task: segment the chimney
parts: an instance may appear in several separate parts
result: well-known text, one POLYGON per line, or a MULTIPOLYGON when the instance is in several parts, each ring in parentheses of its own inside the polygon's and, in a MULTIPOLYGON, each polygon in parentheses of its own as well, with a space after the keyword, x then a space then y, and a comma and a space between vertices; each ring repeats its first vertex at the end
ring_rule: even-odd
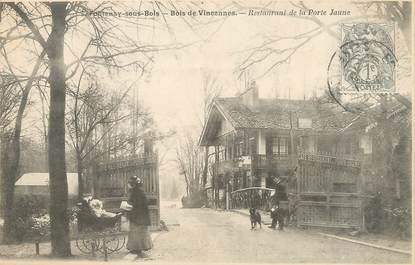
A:
POLYGON ((251 81, 251 82, 248 89, 243 93, 241 95, 242 101, 244 105, 245 105, 252 110, 255 110, 258 106, 258 88, 255 81, 251 81))

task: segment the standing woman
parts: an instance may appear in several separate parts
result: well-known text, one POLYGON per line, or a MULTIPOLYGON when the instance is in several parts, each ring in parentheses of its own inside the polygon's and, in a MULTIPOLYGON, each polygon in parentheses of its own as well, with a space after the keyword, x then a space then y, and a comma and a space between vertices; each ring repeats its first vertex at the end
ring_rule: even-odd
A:
POLYGON ((147 200, 144 192, 142 188, 143 186, 143 180, 136 176, 134 176, 129 179, 128 184, 130 191, 129 201, 128 202, 132 207, 131 211, 128 212, 128 217, 130 225, 129 233, 128 238, 127 248, 130 252, 142 257, 144 256, 142 251, 150 250, 152 247, 152 243, 150 235, 148 228, 151 225, 149 213, 147 200))

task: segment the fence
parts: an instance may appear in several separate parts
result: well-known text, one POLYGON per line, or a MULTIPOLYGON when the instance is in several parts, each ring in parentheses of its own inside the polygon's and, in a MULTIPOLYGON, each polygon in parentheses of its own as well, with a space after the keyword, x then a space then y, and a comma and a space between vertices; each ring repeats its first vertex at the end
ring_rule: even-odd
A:
POLYGON ((298 203, 296 212, 297 224, 300 226, 315 226, 345 228, 360 228, 363 224, 363 201, 360 193, 361 189, 360 162, 356 160, 340 158, 327 155, 311 154, 305 154, 303 153, 299 155, 297 178, 297 189, 298 203))
POLYGON ((127 200, 128 196, 128 189, 127 184, 129 177, 136 175, 145 181, 143 188, 148 200, 151 223, 153 228, 158 228, 160 220, 159 182, 157 154, 150 154, 147 156, 104 163, 98 165, 95 169, 96 180, 94 186, 94 195, 102 200, 106 209, 114 210, 118 209, 122 200, 127 200))

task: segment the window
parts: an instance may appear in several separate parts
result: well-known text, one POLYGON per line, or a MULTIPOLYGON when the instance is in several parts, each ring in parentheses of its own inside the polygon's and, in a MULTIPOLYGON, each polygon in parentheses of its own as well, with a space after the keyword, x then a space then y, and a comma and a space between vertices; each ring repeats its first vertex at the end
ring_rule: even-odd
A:
POLYGON ((287 138, 279 138, 279 154, 282 155, 287 155, 288 153, 288 151, 287 138))
POLYGON ((226 159, 226 149, 222 146, 220 146, 219 149, 219 160, 222 161, 226 159))
POLYGON ((239 143, 239 156, 241 156, 245 155, 244 144, 243 140, 242 142, 241 140, 239 143))
POLYGON ((257 143, 254 137, 250 138, 249 139, 249 154, 251 155, 255 155, 256 153, 257 147, 257 143))
POLYGON ((274 137, 272 140, 272 154, 274 154, 278 155, 279 153, 279 145, 278 147, 279 143, 279 137, 274 137))
POLYGON ((285 137, 273 137, 272 140, 272 154, 277 155, 288 155, 288 139, 285 137))

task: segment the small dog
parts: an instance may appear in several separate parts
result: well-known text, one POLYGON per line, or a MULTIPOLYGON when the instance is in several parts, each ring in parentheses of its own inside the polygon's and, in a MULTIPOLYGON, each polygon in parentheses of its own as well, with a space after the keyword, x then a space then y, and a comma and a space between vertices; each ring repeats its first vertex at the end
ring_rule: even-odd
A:
POLYGON ((259 224, 259 225, 262 230, 261 216, 259 212, 254 208, 250 208, 249 213, 250 213, 251 229, 251 230, 257 227, 257 224, 259 224))

